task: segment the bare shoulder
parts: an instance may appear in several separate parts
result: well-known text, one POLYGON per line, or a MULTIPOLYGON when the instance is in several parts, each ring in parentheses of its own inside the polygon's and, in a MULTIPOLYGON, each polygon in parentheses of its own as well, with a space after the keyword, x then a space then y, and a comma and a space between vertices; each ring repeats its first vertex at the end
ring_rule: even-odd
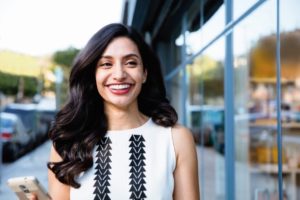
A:
POLYGON ((172 133, 174 142, 193 144, 195 144, 193 139, 191 131, 187 128, 179 124, 177 124, 173 127, 172 128, 172 133))
POLYGON ((186 134, 190 135, 191 133, 191 131, 189 129, 182 125, 178 124, 176 124, 176 125, 172 127, 172 132, 176 137, 177 133, 179 137, 181 136, 185 137, 182 135, 188 135, 186 134))
POLYGON ((176 154, 177 156, 180 152, 188 150, 187 146, 188 147, 195 147, 195 144, 191 131, 187 128, 179 124, 177 124, 173 127, 172 128, 172 135, 176 154))

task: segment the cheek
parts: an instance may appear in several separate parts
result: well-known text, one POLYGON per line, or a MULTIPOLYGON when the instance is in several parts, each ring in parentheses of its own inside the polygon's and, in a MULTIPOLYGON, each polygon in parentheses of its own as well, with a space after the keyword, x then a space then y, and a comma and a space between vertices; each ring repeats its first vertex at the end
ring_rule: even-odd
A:
POLYGON ((98 90, 99 92, 102 87, 103 89, 104 80, 105 82, 106 76, 102 73, 97 73, 95 74, 96 84, 98 90))
POLYGON ((140 92, 143 85, 144 77, 142 74, 138 74, 135 78, 136 82, 136 89, 140 92))
POLYGON ((135 78, 134 78, 137 82, 142 83, 143 83, 143 81, 145 78, 145 73, 142 71, 140 71, 135 74, 134 75, 135 78))
POLYGON ((102 83, 103 85, 103 82, 107 79, 108 75, 109 74, 104 72, 106 71, 97 70, 95 74, 95 78, 97 83, 98 84, 102 83))

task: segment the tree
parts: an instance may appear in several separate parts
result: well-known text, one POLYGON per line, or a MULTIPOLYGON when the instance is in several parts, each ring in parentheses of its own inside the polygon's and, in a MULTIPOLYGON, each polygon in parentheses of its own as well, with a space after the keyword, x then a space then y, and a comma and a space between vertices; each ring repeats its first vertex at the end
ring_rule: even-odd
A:
POLYGON ((80 50, 73 47, 70 47, 67 49, 55 52, 53 57, 53 61, 59 65, 65 66, 66 67, 70 67, 72 64, 74 59, 79 52, 80 50))

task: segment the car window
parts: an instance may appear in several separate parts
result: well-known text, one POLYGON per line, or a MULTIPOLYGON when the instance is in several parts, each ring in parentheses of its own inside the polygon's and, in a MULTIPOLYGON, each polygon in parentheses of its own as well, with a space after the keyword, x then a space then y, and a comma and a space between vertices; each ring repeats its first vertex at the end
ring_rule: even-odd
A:
POLYGON ((7 108, 6 107, 5 112, 13 113, 19 116, 24 125, 27 130, 35 130, 36 122, 36 115, 35 111, 31 110, 20 110, 7 108))
POLYGON ((1 118, 0 123, 0 128, 12 128, 13 126, 13 121, 9 119, 5 119, 1 118))

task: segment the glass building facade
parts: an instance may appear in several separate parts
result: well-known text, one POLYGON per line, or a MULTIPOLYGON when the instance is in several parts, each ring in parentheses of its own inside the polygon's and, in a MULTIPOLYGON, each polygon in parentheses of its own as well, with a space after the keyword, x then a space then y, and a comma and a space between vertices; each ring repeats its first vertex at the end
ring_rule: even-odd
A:
POLYGON ((193 134, 198 153, 201 199, 251 200, 284 199, 295 200, 300 199, 300 54, 300 16, 297 12, 300 6, 300 0, 255 0, 235 1, 231 0, 223 1, 212 0, 184 1, 171 1, 129 0, 124 3, 123 21, 137 28, 152 45, 161 58, 169 99, 178 112, 181 123, 190 128, 193 134))

